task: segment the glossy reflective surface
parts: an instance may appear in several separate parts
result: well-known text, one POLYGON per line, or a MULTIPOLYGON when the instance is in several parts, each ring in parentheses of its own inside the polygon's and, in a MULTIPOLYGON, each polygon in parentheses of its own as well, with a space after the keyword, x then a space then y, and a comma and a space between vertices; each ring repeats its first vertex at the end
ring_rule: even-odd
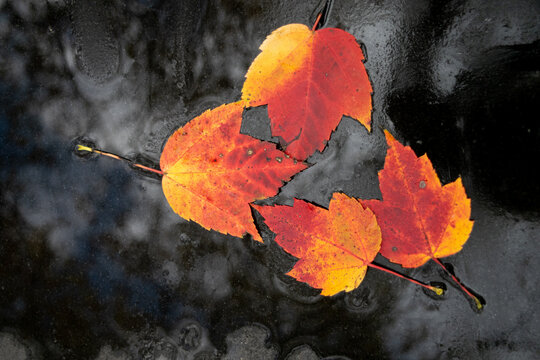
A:
MULTIPOLYGON (((461 291, 451 286, 442 300, 430 299, 420 288, 371 268, 358 290, 330 298, 317 297, 317 292, 284 276, 295 261, 276 246, 266 231, 266 244, 220 235, 178 218, 166 202, 158 180, 141 175, 121 163, 105 158, 80 158, 73 153, 73 139, 83 137, 103 148, 152 164, 158 161, 164 141, 177 128, 207 109, 239 98, 245 72, 266 35, 279 26, 295 22, 311 24, 319 1, 208 1, 128 0, 124 1, 0 0, 0 191, 2 236, 0 242, 0 358, 25 359, 315 359, 319 358, 382 359, 533 359, 539 351, 537 301, 540 296, 538 248, 539 226, 537 165, 539 156, 538 99, 540 92, 540 5, 534 0, 440 2, 436 1, 374 2, 335 0, 326 24, 350 31, 367 52, 366 66, 374 88, 373 134, 345 117, 323 153, 310 157, 313 166, 284 187, 277 200, 287 204, 294 196, 326 206, 333 191, 364 198, 380 197, 376 172, 383 166, 385 143, 381 128, 388 128, 419 154, 427 152, 444 184, 461 175, 471 201, 475 227, 463 251, 444 260, 452 264, 458 277, 488 301, 484 312, 476 314, 461 291)), ((246 112, 246 132, 268 138, 267 128, 252 121, 267 118, 264 109, 246 112)), ((422 281, 446 281, 434 263, 404 272, 422 281)), ((377 262, 398 269, 378 256, 377 262)))

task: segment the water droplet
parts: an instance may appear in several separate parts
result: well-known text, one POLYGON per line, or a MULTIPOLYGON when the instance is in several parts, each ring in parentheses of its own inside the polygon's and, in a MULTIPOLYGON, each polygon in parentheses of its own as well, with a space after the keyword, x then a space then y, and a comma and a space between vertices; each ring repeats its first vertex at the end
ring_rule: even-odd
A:
POLYGON ((282 162, 282 158, 280 157, 276 157, 276 161, 280 163, 282 162))
POLYGON ((422 180, 423 181, 420 181, 419 185, 420 189, 424 189, 426 186, 426 182, 422 180))

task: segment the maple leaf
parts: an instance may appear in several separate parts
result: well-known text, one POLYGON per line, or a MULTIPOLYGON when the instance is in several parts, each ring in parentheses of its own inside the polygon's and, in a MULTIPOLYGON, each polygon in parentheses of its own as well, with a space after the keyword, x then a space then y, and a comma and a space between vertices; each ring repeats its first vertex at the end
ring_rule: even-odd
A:
POLYGON ((361 49, 352 35, 340 29, 330 28, 314 31, 302 24, 290 24, 277 29, 261 44, 261 52, 253 62, 248 70, 242 92, 242 99, 247 107, 251 107, 268 104, 268 113, 271 123, 272 135, 280 137, 286 153, 297 159, 304 160, 316 150, 322 151, 333 130, 337 127, 344 114, 356 119, 370 130, 371 116, 371 98, 372 88, 362 61, 364 57, 361 49))
POLYGON ((381 254, 393 262, 409 268, 420 266, 431 259, 445 257, 456 253, 461 250, 472 230, 473 223, 470 219, 471 207, 460 178, 452 183, 442 186, 429 158, 425 155, 418 158, 410 147, 400 144, 389 132, 385 131, 388 147, 384 169, 379 172, 379 178, 383 201, 375 200, 362 200, 361 202, 373 210, 382 229, 383 239, 381 247, 381 254))
POLYGON ((161 155, 160 164, 163 175, 162 185, 164 193, 173 210, 182 218, 195 221, 205 228, 237 236, 249 233, 258 241, 262 241, 253 223, 249 202, 276 195, 283 182, 289 180, 293 175, 306 168, 306 165, 288 157, 271 143, 261 141, 240 133, 243 107, 239 101, 207 111, 176 131, 168 140, 161 155))
POLYGON ((381 254, 393 262, 409 268, 418 267, 432 259, 441 266, 444 270, 474 302, 478 310, 483 309, 483 303, 456 278, 439 259, 459 252, 468 239, 473 227, 473 222, 470 218, 471 204, 460 179, 442 186, 427 154, 417 158, 412 149, 399 143, 389 132, 385 131, 388 147, 384 169, 379 172, 380 189, 384 200, 361 200, 361 203, 373 210, 381 227, 382 235, 381 254))
POLYGON ((288 275, 307 283, 313 287, 322 289, 321 294, 330 296, 344 290, 350 291, 356 288, 362 281, 366 273, 367 267, 378 253, 381 243, 381 233, 375 217, 371 210, 365 208, 355 199, 339 193, 334 195, 327 210, 304 201, 295 199, 293 206, 265 206, 251 205, 265 218, 265 222, 276 235, 275 241, 288 252, 299 259, 288 275))

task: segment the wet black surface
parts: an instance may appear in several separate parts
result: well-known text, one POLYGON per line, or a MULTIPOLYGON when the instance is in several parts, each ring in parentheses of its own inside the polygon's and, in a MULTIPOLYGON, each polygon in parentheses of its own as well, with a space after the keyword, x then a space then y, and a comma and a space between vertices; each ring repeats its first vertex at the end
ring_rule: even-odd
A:
MULTIPOLYGON (((373 134, 349 118, 342 121, 325 151, 309 158, 314 165, 285 186, 276 201, 288 203, 294 196, 325 205, 336 190, 364 198, 380 197, 376 171, 382 167, 385 149, 381 128, 388 128, 419 154, 427 152, 444 184, 461 175, 471 200, 475 227, 463 251, 446 259, 463 282, 485 298, 488 306, 479 314, 473 311, 466 297, 442 277, 434 263, 405 272, 422 281, 443 281, 450 285, 442 301, 430 298, 418 287, 371 269, 357 291, 326 298, 283 275, 294 262, 268 238, 266 245, 209 232, 176 216, 168 206, 158 182, 108 158, 81 159, 72 153, 72 140, 82 136, 111 151, 158 162, 162 145, 172 131, 206 109, 238 99, 244 75, 265 36, 279 26, 294 22, 310 24, 320 1, 205 1, 131 0, 127 1, 0 0, 0 190, 2 236, 0 242, 0 358, 21 359, 319 359, 535 359, 539 353, 538 279, 539 197, 538 166, 540 133, 537 125, 540 82, 540 4, 536 1, 388 1, 366 2, 335 0, 326 23, 349 31, 363 44, 368 60, 366 66, 374 87, 373 134)), ((264 126, 250 126, 248 118, 245 131, 266 135, 264 126)), ((248 116, 264 118, 264 110, 248 116)), ((378 257, 377 262, 396 268, 378 257)))

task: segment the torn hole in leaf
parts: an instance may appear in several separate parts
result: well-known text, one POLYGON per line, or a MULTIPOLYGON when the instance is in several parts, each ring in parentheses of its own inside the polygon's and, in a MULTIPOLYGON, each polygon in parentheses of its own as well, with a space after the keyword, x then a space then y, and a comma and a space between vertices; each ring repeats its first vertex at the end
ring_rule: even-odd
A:
POLYGON ((274 143, 279 144, 279 138, 273 137, 271 133, 270 120, 268 116, 267 106, 259 106, 257 107, 249 108, 243 111, 240 132, 241 134, 250 136, 257 139, 274 143))

